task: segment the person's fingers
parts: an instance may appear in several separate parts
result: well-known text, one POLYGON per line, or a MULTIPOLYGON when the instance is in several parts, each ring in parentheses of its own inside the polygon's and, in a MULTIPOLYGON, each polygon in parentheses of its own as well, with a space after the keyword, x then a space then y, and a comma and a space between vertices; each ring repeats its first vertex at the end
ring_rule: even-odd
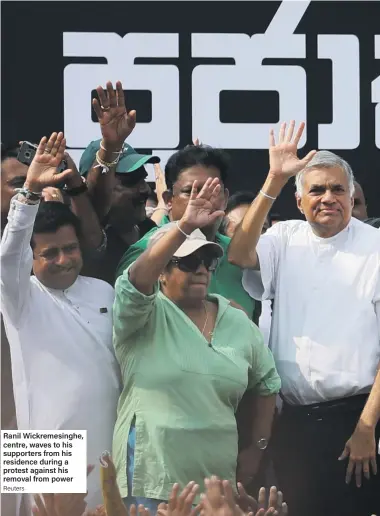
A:
POLYGON ((63 133, 59 133, 55 144, 52 150, 52 151, 51 155, 55 156, 59 163, 58 163, 59 165, 64 158, 64 157, 66 146, 66 140, 63 135, 63 133))
POLYGON ((294 139, 294 143, 295 143, 297 147, 301 138, 305 127, 305 123, 303 122, 301 122, 297 131, 294 139))
POLYGON ((53 179, 52 177, 52 183, 55 185, 66 182, 66 180, 70 178, 73 173, 73 171, 71 168, 60 173, 55 174, 54 177, 53 179))
POLYGON ((264 508, 266 504, 266 490, 263 486, 262 488, 260 488, 258 496, 258 504, 259 508, 264 508))
POLYGON ((58 153, 60 149, 63 138, 63 133, 61 132, 60 131, 57 135, 57 137, 51 149, 50 155, 51 154, 52 156, 56 156, 58 153))
POLYGON ((278 491, 277 494, 277 505, 280 509, 282 507, 283 501, 283 493, 280 491, 278 491))
POLYGON ((42 138, 41 139, 37 149, 36 154, 41 155, 43 155, 45 150, 46 146, 48 140, 46 136, 45 136, 42 138))
POLYGON ((136 122, 136 117, 137 115, 136 110, 132 110, 128 112, 128 122, 129 126, 133 128, 135 126, 136 122))
POLYGON ((273 486, 270 488, 269 495, 268 507, 278 508, 277 507, 277 497, 278 499, 277 492, 277 488, 274 486, 273 486))
POLYGON ((271 128, 269 134, 269 147, 273 147, 277 144, 275 142, 275 137, 273 128, 271 128))
POLYGON ((287 516, 288 514, 288 506, 284 501, 281 505, 281 509, 282 513, 281 511, 282 516, 287 516))
POLYGON ((224 480, 222 483, 224 495, 226 500, 228 504, 232 510, 235 510, 236 503, 234 498, 234 494, 230 483, 228 480, 224 480))
POLYGON ((204 184, 197 197, 198 198, 207 198, 208 196, 208 191, 211 184, 213 180, 212 178, 208 178, 204 184))
POLYGON ((168 505, 169 510, 172 511, 176 508, 179 489, 179 484, 177 483, 175 483, 172 488, 171 492, 169 496, 168 505))
POLYGON ((113 88, 112 82, 110 81, 108 81, 106 85, 109 102, 109 106, 112 107, 110 108, 117 107, 117 103, 116 94, 113 88))
POLYGON ((363 459, 363 466, 362 464, 363 469, 363 473, 365 477, 365 478, 370 479, 370 463, 369 459, 365 459, 364 461, 363 459))
POLYGON ((286 122, 283 122, 280 127, 279 135, 279 139, 278 143, 280 144, 284 142, 286 127, 286 122))
POLYGON ((193 183, 191 191, 189 200, 192 201, 196 199, 198 194, 197 189, 198 191, 198 183, 196 179, 193 183))
POLYGON ((359 461, 356 461, 355 468, 355 473, 356 485, 358 488, 361 487, 362 481, 362 463, 359 459, 359 461))
POLYGON ((217 210, 210 215, 209 220, 210 223, 214 222, 214 221, 220 217, 223 217, 225 214, 225 212, 221 210, 217 210))
POLYGON ((125 97, 122 85, 123 84, 119 81, 117 81, 116 84, 116 95, 117 105, 120 107, 125 107, 125 97))
POLYGON ((199 484, 194 484, 190 492, 187 496, 184 501, 183 510, 185 514, 190 514, 193 504, 199 488, 199 484))
POLYGON ((58 135, 56 132, 53 132, 47 142, 44 153, 45 152, 50 154, 56 140, 58 135))
POLYGON ((177 501, 177 510, 180 511, 181 511, 184 505, 185 501, 187 497, 190 493, 195 483, 195 482, 192 481, 187 484, 180 494, 177 501))
POLYGON ((348 463, 346 472, 346 476, 345 480, 347 484, 349 484, 351 480, 351 479, 355 464, 353 460, 350 459, 348 463))
POLYGON ((99 102, 98 99, 94 98, 92 101, 92 103, 93 107, 99 121, 102 118, 104 113, 103 110, 102 110, 99 102))
POLYGON ((349 456, 350 452, 350 448, 346 445, 342 453, 339 457, 338 460, 341 461, 345 459, 349 456))
POLYGON ((377 462, 376 457, 371 457, 370 461, 371 463, 372 471, 374 475, 377 475, 377 462))
POLYGON ((301 161, 301 162, 303 165, 305 167, 315 155, 317 151, 315 150, 311 150, 301 161))
POLYGON ((131 504, 133 505, 130 505, 129 512, 129 516, 137 516, 137 508, 135 504, 131 504))
POLYGON ((192 508, 191 513, 190 511, 190 516, 197 516, 201 510, 202 509, 202 505, 201 503, 192 508))
POLYGON ((289 124, 288 130, 285 137, 285 141, 289 143, 290 142, 292 141, 295 125, 295 120, 291 120, 289 124))
POLYGON ((96 89, 99 98, 100 106, 101 107, 108 108, 109 106, 109 101, 107 96, 102 86, 98 86, 96 89))

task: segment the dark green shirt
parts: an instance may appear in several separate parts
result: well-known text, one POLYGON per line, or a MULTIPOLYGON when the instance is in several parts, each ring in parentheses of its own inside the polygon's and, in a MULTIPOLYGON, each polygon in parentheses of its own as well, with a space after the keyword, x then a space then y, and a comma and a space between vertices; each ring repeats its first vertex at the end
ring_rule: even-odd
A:
MULTIPOLYGON (((222 246, 224 251, 224 255, 221 259, 218 267, 212 276, 209 288, 209 294, 218 294, 239 304, 247 313, 252 319, 255 309, 255 302, 244 289, 242 285, 242 269, 228 262, 227 252, 231 239, 217 232, 215 242, 222 246)), ((158 228, 154 228, 143 236, 143 238, 129 248, 122 258, 117 269, 116 278, 122 275, 127 268, 132 263, 146 250, 150 238, 158 228)), ((161 225, 171 222, 168 217, 164 217, 161 225)), ((254 319, 256 323, 256 313, 254 319)))

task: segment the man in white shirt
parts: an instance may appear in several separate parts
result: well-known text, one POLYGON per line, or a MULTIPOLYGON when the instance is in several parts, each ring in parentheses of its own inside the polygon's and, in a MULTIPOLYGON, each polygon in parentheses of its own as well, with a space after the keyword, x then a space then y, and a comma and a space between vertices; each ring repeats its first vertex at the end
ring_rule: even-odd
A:
POLYGON ((272 131, 270 137, 270 171, 262 189, 236 232, 229 249, 229 261, 245 268, 243 283, 250 295, 259 300, 274 299, 274 306, 270 344, 282 382, 283 410, 273 437, 274 456, 280 484, 293 515, 369 515, 379 508, 380 483, 376 473, 375 424, 363 427, 358 421, 374 381, 380 357, 380 235, 377 230, 351 217, 354 187, 352 170, 346 162, 331 152, 311 152, 302 160, 297 159, 297 146, 304 128, 302 123, 293 140, 294 120, 286 133, 286 124, 282 124, 277 146, 272 131), (262 225, 273 203, 290 178, 296 176, 297 204, 307 221, 294 220, 278 223, 261 236, 262 225), (344 458, 354 456, 346 470, 344 458), (355 473, 357 487, 350 479, 354 469, 355 473), (338 460, 346 444, 346 454, 338 460))
MULTIPOLYGON (((79 276, 82 263, 79 220, 65 204, 51 202, 39 203, 43 187, 56 185, 69 179, 73 171, 57 172, 57 167, 62 161, 65 145, 62 133, 53 133, 49 141, 42 139, 35 157, 28 171, 23 191, 12 199, 8 220, 1 242, 1 307, 10 347, 18 429, 87 430, 87 463, 99 465, 98 457, 111 447, 118 399, 120 391, 119 370, 112 346, 112 308, 114 296, 113 288, 103 281, 79 276)), ((88 478, 88 505, 93 508, 102 502, 99 473, 96 469, 88 478)))

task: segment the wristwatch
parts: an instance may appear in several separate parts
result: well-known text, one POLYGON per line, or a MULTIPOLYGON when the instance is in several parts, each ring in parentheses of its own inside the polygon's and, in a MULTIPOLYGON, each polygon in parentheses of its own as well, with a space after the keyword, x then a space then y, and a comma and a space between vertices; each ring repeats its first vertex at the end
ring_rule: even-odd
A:
POLYGON ((265 450, 268 446, 268 440, 264 438, 260 438, 256 443, 257 447, 261 450, 265 450))
POLYGON ((85 178, 83 177, 81 177, 82 183, 83 184, 78 187, 73 188, 69 189, 66 185, 63 190, 66 194, 72 197, 77 196, 87 191, 88 189, 87 182, 85 178))

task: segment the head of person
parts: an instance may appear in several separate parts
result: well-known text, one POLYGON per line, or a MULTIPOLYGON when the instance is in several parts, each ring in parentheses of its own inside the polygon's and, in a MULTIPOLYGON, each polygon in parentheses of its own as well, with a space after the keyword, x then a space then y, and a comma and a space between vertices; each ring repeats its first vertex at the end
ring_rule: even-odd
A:
MULTIPOLYGON (((240 191, 231 195, 228 200, 224 218, 220 228, 220 232, 228 237, 232 238, 237 228, 245 216, 251 204, 255 200, 255 195, 251 192, 240 191)), ((269 226, 268 218, 264 224, 262 232, 265 232, 269 226)))
POLYGON ((73 285, 79 274, 83 264, 80 244, 81 234, 80 221, 67 205, 57 202, 48 201, 40 205, 35 221, 31 243, 33 254, 33 271, 38 280, 46 287, 54 289, 64 290, 73 285))
MULTIPOLYGON (((197 228, 186 240, 179 248, 161 275, 160 278, 161 289, 164 294, 176 304, 183 307, 199 306, 206 298, 211 275, 215 270, 218 264, 219 259, 223 256, 223 248, 218 244, 208 241, 202 231, 197 228)), ((150 240, 149 246, 154 245, 162 236, 175 227, 175 223, 170 223, 165 225, 153 234, 150 240)))
POLYGON ((363 221, 368 218, 366 201, 363 190, 360 184, 356 181, 354 181, 354 185, 355 189, 354 192, 354 202, 352 212, 352 216, 359 220, 363 221))
MULTIPOLYGON (((220 179, 221 189, 219 196, 219 203, 216 209, 225 210, 229 196, 227 188, 225 186, 230 166, 228 156, 223 150, 204 145, 190 145, 173 154, 169 159, 165 167, 165 177, 168 190, 165 194, 165 201, 170 211, 172 220, 180 220, 185 212, 187 206, 194 181, 197 180, 198 186, 198 191, 200 191, 209 177, 220 179)), ((216 232, 222 221, 222 217, 214 222, 210 228, 203 228, 206 234, 216 232)))
POLYGON ((296 193, 297 205, 317 235, 326 238, 334 236, 344 229, 350 222, 354 200, 354 176, 350 165, 344 160, 330 151, 318 151, 304 169, 296 175, 296 193))
POLYGON ((9 145, 1 144, 1 208, 2 228, 6 225, 8 212, 9 212, 11 200, 16 193, 16 188, 22 188, 25 182, 28 169, 28 166, 21 163, 16 159, 20 148, 19 144, 14 143, 9 145))
MULTIPOLYGON (((150 189, 146 181, 148 175, 145 169, 146 163, 158 163, 161 159, 156 156, 138 154, 130 145, 125 143, 123 153, 117 165, 116 170, 108 219, 109 223, 116 228, 123 230, 125 226, 132 226, 141 222, 146 218, 145 205, 150 192, 150 189)), ((79 169, 81 175, 86 176, 96 160, 96 154, 100 147, 101 139, 90 143, 81 157, 79 169)))

